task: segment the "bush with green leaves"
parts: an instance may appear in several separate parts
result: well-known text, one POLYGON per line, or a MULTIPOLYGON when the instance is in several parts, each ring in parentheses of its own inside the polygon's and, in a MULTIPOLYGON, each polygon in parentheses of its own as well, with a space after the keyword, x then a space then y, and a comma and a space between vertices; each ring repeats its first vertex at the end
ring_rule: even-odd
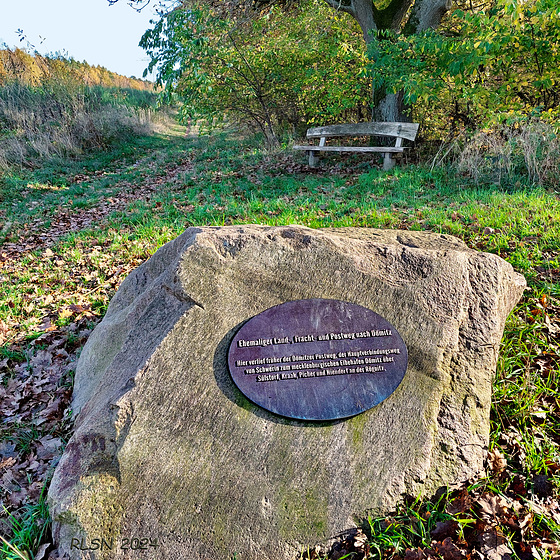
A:
POLYGON ((481 10, 455 10, 449 17, 440 30, 429 30, 422 34, 407 36, 388 31, 381 32, 371 46, 370 56, 376 61, 372 70, 375 86, 385 86, 394 91, 403 91, 406 102, 414 104, 414 119, 424 121, 424 129, 443 131, 453 127, 474 129, 523 115, 539 116, 547 121, 557 117, 560 112, 560 13, 556 0, 496 0, 481 10))
POLYGON ((371 86, 361 34, 356 22, 346 14, 334 11, 323 0, 305 0, 288 8, 271 5, 259 13, 219 15, 203 2, 193 3, 164 15, 144 36, 141 43, 151 58, 150 69, 157 69, 158 80, 168 95, 176 94, 182 100, 183 117, 203 119, 210 127, 226 120, 245 124, 264 133, 270 142, 275 143, 281 131, 300 132, 308 125, 353 120, 367 120, 370 116, 371 86))

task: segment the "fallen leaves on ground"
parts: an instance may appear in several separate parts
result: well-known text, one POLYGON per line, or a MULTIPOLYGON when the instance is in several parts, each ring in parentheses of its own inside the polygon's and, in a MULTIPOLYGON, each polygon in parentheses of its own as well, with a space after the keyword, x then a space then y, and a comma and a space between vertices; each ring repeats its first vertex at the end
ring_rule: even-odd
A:
POLYGON ((57 250, 56 254, 52 251, 28 258, 27 262, 20 260, 8 260, 0 263, 0 274, 5 280, 5 294, 3 298, 7 308, 0 322, 0 345, 20 341, 30 333, 49 332, 66 323, 84 317, 96 320, 124 278, 153 253, 153 247, 135 245, 134 249, 124 240, 118 241, 123 232, 114 232, 115 240, 107 239, 103 245, 90 245, 87 240, 78 240, 74 247, 57 250))
MULTIPOLYGON (((56 328, 55 324, 71 318, 76 310, 71 306, 80 306, 89 311, 94 302, 105 306, 125 276, 150 255, 153 247, 134 255, 127 246, 126 231, 113 232, 117 238, 116 249, 108 239, 101 245, 77 239, 75 248, 57 246, 57 242, 67 234, 107 225, 109 216, 114 212, 127 210, 132 202, 142 200, 149 202, 152 196, 166 184, 180 181, 180 177, 192 168, 192 163, 187 159, 158 167, 154 162, 146 163, 142 159, 137 165, 148 165, 152 170, 143 176, 143 180, 133 185, 122 181, 112 186, 111 195, 101 199, 91 208, 75 208, 70 201, 60 207, 53 217, 35 219, 10 232, 10 241, 0 246, 0 281, 5 289, 3 298, 7 310, 0 319, 0 345, 16 341, 28 332, 50 330, 56 328)), ((75 177, 77 183, 90 181, 93 177, 84 175, 75 177)))
MULTIPOLYGON (((0 356, 0 416, 5 420, 0 426, 0 511, 16 512, 23 505, 37 501, 48 480, 71 433, 70 403, 72 378, 78 353, 120 282, 149 255, 153 247, 131 247, 124 232, 114 232, 103 241, 79 238, 73 248, 62 250, 56 244, 64 235, 107 223, 113 211, 125 212, 136 201, 151 202, 154 212, 162 211, 162 203, 153 201, 154 194, 168 185, 181 185, 182 175, 189 174, 192 181, 197 179, 190 161, 185 160, 155 169, 155 164, 138 184, 122 182, 112 185, 112 192, 92 208, 80 208, 71 200, 60 206, 49 223, 42 217, 9 232, 12 240, 0 248, 0 280, 14 292, 6 301, 5 319, 0 321, 0 341, 6 352, 0 356), (31 342, 25 337, 28 333, 40 336, 31 342)), ((522 471, 525 455, 521 431, 514 418, 507 418, 500 440, 501 450, 494 446, 488 457, 489 478, 502 490, 498 491, 489 483, 451 491, 442 508, 443 518, 433 523, 424 544, 385 548, 378 557, 406 560, 508 560, 516 555, 519 560, 536 560, 541 553, 560 558, 558 545, 549 520, 560 526, 560 510, 552 477, 560 470, 559 461, 546 459, 542 472, 522 471)), ((545 295, 531 303, 531 310, 522 321, 539 327, 550 346, 527 362, 526 369, 543 377, 554 377, 559 370, 560 301, 545 295)), ((301 157, 275 156, 265 159, 259 168, 231 172, 230 177, 243 176, 257 186, 261 176, 292 174, 355 176, 355 166, 331 165, 326 159, 321 168, 310 169, 301 157)), ((340 538, 328 553, 329 560, 374 558, 375 551, 367 524, 340 538)), ((418 516, 388 516, 384 528, 405 525, 417 532, 420 523, 428 523, 434 511, 419 504, 418 516)), ((543 395, 527 415, 537 423, 560 411, 555 395, 543 395)), ((464 224, 474 237, 497 235, 499 230, 480 224, 477 217, 451 213, 451 221, 464 224)), ((538 280, 551 281, 559 279, 558 254, 549 250, 536 270, 538 280)), ((504 256, 517 245, 534 246, 539 237, 527 236, 504 247, 504 256)), ((324 559, 328 550, 319 546, 307 552, 307 559, 324 559)), ((85 174, 74 177, 74 183, 86 185, 96 178, 85 174)), ((217 182, 226 178, 222 169, 208 174, 208 178, 217 182)), ((190 202, 179 209, 187 215, 196 209, 190 202)), ((329 187, 318 187, 317 191, 329 197, 329 187)), ((284 196, 282 202, 291 206, 294 197, 284 196)), ((328 204, 319 206, 319 214, 328 212, 328 204)), ((479 248, 486 249, 487 239, 483 239, 479 248)), ((267 210, 268 215, 276 215, 278 210, 267 210)), ((392 213, 403 210, 392 206, 392 213)))
POLYGON ((367 555, 380 540, 385 543, 378 556, 382 559, 417 560, 500 560, 538 560, 544 557, 539 555, 545 551, 550 559, 560 559, 560 547, 547 519, 557 524, 560 520, 560 505, 554 497, 549 475, 536 475, 526 492, 520 492, 518 484, 512 484, 505 494, 497 493, 491 486, 485 486, 483 481, 477 485, 463 487, 449 493, 444 489, 431 500, 420 502, 410 501, 408 507, 402 507, 377 523, 370 524, 367 549, 356 535, 364 534, 360 531, 334 544, 328 560, 374 558, 367 555), (448 516, 445 520, 435 522, 429 532, 429 544, 421 544, 420 537, 430 526, 430 518, 448 516), (536 479, 546 490, 546 497, 535 483, 536 479), (418 541, 411 547, 413 539, 418 541))
MULTIPOLYGON (((155 177, 150 177, 141 185, 122 184, 113 186, 114 193, 91 208, 83 209, 75 208, 70 200, 68 205, 61 207, 51 220, 34 219, 10 235, 18 241, 6 243, 0 247, 0 280, 5 288, 3 296, 6 311, 0 325, 0 419, 0 532, 7 535, 11 532, 8 516, 13 515, 17 521, 21 509, 39 502, 72 431, 71 402, 72 386, 77 357, 91 330, 101 317, 105 306, 124 278, 149 256, 152 247, 132 247, 126 241, 126 232, 114 232, 115 248, 110 239, 98 244, 87 239, 77 240, 73 247, 60 248, 56 243, 62 236, 106 223, 111 213, 124 210, 135 200, 148 200, 165 181, 177 179, 178 175, 190 167, 190 162, 181 162, 167 167, 155 177)), ((35 558, 45 556, 50 544, 44 543, 36 553, 35 558)), ((91 180, 89 176, 75 177, 76 182, 91 180)), ((55 550, 49 557, 56 557, 55 550)))
MULTIPOLYGON (((77 232, 102 225, 108 221, 108 217, 113 213, 126 211, 132 202, 141 201, 149 202, 153 195, 159 191, 165 183, 172 183, 180 180, 181 175, 192 169, 192 164, 188 159, 167 166, 144 177, 142 181, 131 183, 121 181, 112 186, 112 195, 100 199, 96 205, 89 208, 75 208, 71 198, 67 204, 60 207, 54 216, 46 218, 37 218, 10 232, 10 238, 16 238, 17 242, 7 242, 0 246, 0 263, 21 258, 33 251, 45 251, 45 256, 54 257, 51 247, 62 237, 72 232, 77 232)), ((75 183, 89 182, 93 177, 82 175, 75 177, 75 183)), ((140 160, 136 165, 143 165, 140 160)))
POLYGON ((24 504, 37 501, 59 458, 72 426, 70 406, 72 381, 78 352, 86 341, 93 325, 89 319, 85 317, 62 328, 57 328, 43 334, 29 344, 11 345, 8 349, 14 356, 5 358, 0 362, 0 415, 2 422, 0 429, 0 512, 14 512, 24 504))

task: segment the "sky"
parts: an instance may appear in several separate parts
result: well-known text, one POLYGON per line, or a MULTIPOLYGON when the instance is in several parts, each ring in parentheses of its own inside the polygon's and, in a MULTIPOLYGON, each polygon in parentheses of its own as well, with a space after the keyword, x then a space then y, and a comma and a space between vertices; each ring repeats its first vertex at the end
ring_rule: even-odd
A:
POLYGON ((58 52, 64 52, 78 61, 85 61, 92 65, 101 65, 114 72, 127 76, 141 77, 149 61, 144 51, 138 46, 141 36, 150 26, 149 20, 155 18, 152 6, 148 5, 140 14, 128 5, 126 0, 122 0, 111 6, 104 0, 0 0, 0 44, 6 44, 11 48, 16 47, 27 48, 27 40, 35 47, 27 50, 37 50, 42 54, 58 52), (17 34, 18 29, 23 29, 27 39, 21 43, 17 34))

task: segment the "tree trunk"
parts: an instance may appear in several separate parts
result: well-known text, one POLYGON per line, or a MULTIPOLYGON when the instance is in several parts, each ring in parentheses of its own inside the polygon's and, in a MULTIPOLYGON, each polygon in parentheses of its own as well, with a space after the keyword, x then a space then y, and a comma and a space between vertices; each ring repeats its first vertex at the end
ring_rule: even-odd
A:
POLYGON ((409 35, 419 33, 430 28, 437 28, 440 24, 442 19, 446 12, 450 10, 452 5, 452 0, 416 0, 411 12, 410 16, 404 28, 404 32, 409 35))
POLYGON ((410 113, 411 109, 410 105, 404 103, 403 98, 403 93, 401 92, 394 93, 374 92, 374 100, 376 96, 378 100, 374 103, 373 112, 373 121, 388 122, 410 122, 412 121, 410 113))
MULTIPOLYGON (((378 30, 383 29, 391 29, 398 32, 402 29, 404 33, 414 34, 439 25, 444 14, 451 8, 452 0, 390 0, 382 10, 375 7, 374 0, 324 0, 335 9, 347 12, 355 18, 360 26, 367 46, 375 37, 378 30), (407 22, 403 25, 407 14, 409 14, 407 22)), ((383 90, 373 91, 373 120, 384 122, 411 122, 410 105, 403 103, 403 92, 389 93, 383 90)))
MULTIPOLYGON (((372 120, 382 122, 411 122, 411 105, 405 103, 404 100, 403 92, 391 93, 387 93, 385 87, 377 90, 375 88, 372 92, 373 109, 372 110, 372 120)), ((362 27, 365 39, 367 36, 366 47, 373 39, 377 28, 367 31, 362 27)))

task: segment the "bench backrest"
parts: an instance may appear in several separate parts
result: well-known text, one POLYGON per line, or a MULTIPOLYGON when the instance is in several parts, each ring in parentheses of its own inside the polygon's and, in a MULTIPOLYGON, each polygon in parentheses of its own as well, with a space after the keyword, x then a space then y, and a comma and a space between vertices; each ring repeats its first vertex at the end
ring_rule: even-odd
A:
POLYGON ((307 138, 323 138, 341 136, 386 136, 406 139, 411 141, 415 140, 419 126, 417 123, 379 122, 365 122, 354 124, 343 124, 312 128, 307 130, 307 138))

